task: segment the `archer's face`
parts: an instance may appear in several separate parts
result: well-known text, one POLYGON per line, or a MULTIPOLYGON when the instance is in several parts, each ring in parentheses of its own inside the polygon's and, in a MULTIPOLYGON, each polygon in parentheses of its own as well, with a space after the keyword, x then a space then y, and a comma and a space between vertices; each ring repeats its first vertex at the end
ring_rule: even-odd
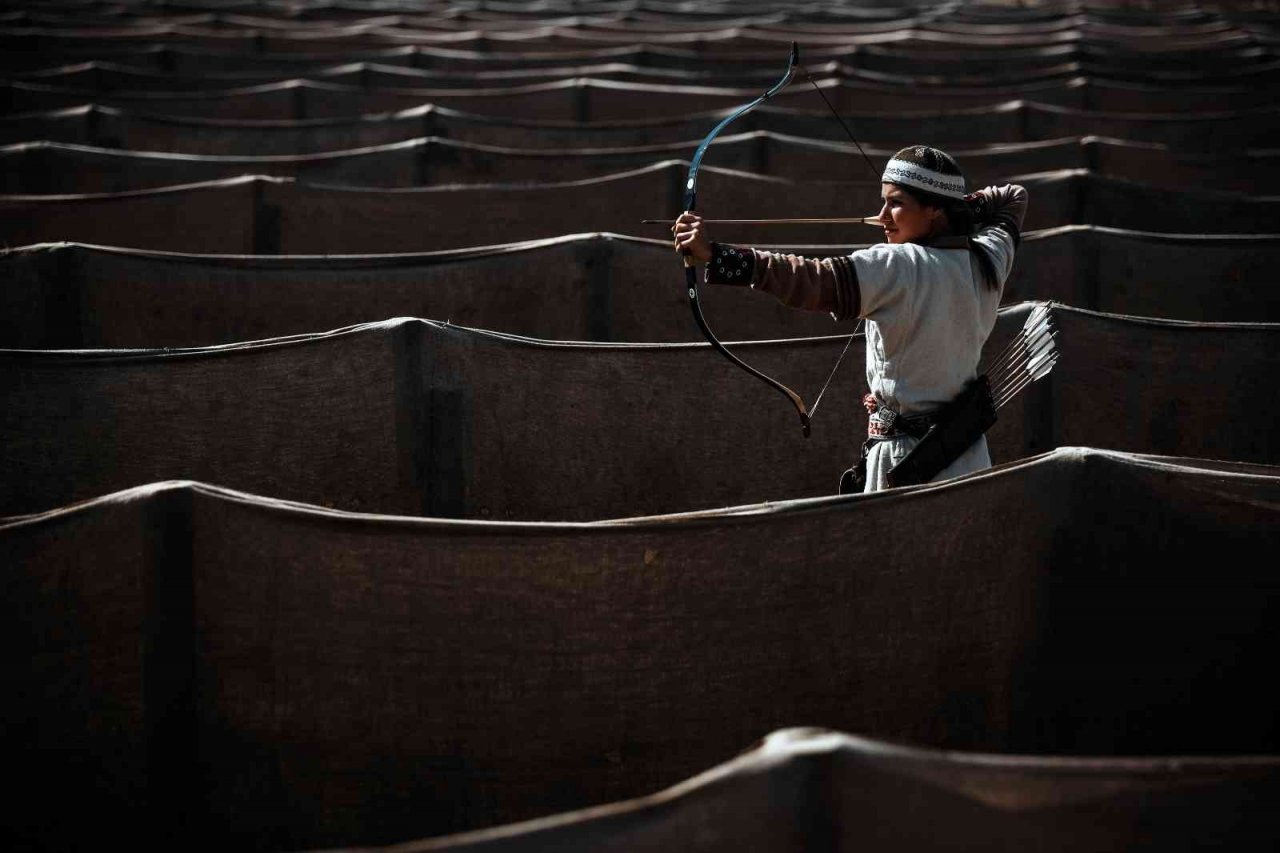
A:
POLYGON ((886 242, 895 244, 899 243, 920 242, 932 234, 937 225, 937 220, 942 212, 937 208, 923 206, 894 183, 882 183, 882 197, 883 205, 879 213, 878 219, 884 229, 886 242))

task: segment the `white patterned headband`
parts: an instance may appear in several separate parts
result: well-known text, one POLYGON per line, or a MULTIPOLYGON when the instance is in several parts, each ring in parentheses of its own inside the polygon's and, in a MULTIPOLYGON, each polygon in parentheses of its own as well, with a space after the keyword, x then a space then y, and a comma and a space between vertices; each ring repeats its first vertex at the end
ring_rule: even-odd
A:
POLYGON ((963 199, 966 192, 963 175, 947 175, 915 162, 894 158, 889 161, 882 176, 882 182, 904 185, 948 198, 963 199))

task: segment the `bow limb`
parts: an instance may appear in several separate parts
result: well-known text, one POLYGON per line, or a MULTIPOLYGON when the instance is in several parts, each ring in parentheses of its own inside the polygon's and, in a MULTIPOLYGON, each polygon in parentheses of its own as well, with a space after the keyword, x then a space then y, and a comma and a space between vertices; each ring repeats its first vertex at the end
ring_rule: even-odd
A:
POLYGON ((704 336, 713 347, 730 361, 751 375, 765 382, 785 396, 792 404, 799 415, 804 435, 808 438, 811 431, 811 419, 807 406, 801 397, 790 388, 744 362, 725 347, 712 332, 701 309, 698 290, 697 273, 693 265, 687 265, 685 271, 691 308, 695 320, 704 336))
MULTIPOLYGON (((713 348, 738 367, 769 385, 787 398, 795 408, 800 418, 805 438, 810 436, 810 416, 808 408, 802 398, 788 387, 747 364, 727 349, 712 332, 701 309, 696 268, 691 259, 685 258, 686 281, 691 308, 695 321, 703 335, 713 348)), ((758 98, 738 109, 719 122, 700 144, 692 158, 685 189, 684 206, 685 211, 694 211, 696 204, 698 171, 707 148, 718 134, 729 124, 761 103, 767 100, 790 83, 798 65, 799 55, 798 44, 793 42, 789 63, 785 74, 776 84, 758 98)))

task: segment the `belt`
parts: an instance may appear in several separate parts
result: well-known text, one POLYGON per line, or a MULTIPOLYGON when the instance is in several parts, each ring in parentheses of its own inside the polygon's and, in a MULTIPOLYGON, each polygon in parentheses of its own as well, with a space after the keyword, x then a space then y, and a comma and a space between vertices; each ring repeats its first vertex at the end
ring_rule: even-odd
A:
POLYGON ((895 411, 881 404, 873 394, 869 393, 863 397, 863 403, 869 415, 868 426, 868 438, 886 439, 905 435, 920 439, 938 419, 937 413, 928 413, 904 417, 895 411))

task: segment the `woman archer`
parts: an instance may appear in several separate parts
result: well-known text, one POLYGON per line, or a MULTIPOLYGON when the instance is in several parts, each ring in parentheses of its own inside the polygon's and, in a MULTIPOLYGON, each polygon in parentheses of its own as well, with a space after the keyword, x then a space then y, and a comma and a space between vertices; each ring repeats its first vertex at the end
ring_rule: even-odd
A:
MULTIPOLYGON (((993 327, 1004 284, 1011 271, 1027 204, 1027 192, 1019 185, 988 187, 966 196, 962 170, 946 152, 927 146, 910 146, 893 155, 880 178, 883 204, 877 219, 884 229, 885 242, 844 256, 815 259, 711 242, 701 217, 686 211, 673 225, 676 251, 706 265, 707 284, 748 286, 771 294, 790 307, 831 313, 836 319, 866 319, 866 376, 870 391, 863 400, 870 414, 867 439, 862 451, 863 492, 878 491, 891 486, 890 470, 903 460, 938 416, 975 379, 982 348, 993 327)), ((991 467, 985 436, 981 437, 931 479, 940 480, 991 467)))

